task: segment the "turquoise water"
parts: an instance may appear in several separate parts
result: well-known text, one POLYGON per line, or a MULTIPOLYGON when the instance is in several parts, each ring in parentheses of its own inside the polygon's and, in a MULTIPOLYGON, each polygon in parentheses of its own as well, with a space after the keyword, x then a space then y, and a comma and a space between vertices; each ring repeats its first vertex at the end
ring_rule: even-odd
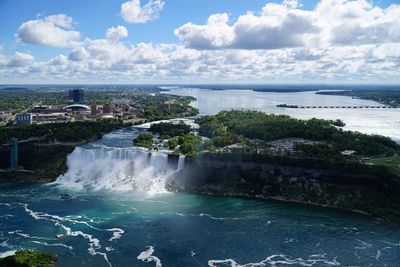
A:
MULTIPOLYGON (((167 193, 163 189, 164 181, 177 170, 167 166, 165 155, 158 153, 148 159, 147 152, 131 148, 132 140, 138 133, 133 129, 125 129, 107 135, 101 140, 76 149, 68 158, 69 171, 53 185, 26 185, 0 184, 0 255, 22 248, 31 248, 59 254, 58 266, 165 266, 170 267, 191 266, 367 266, 400 266, 400 228, 380 223, 358 215, 332 210, 285 203, 167 193), (60 197, 64 192, 73 195, 72 199, 63 201, 60 197)), ((218 91, 194 89, 176 89, 169 93, 195 96, 198 100, 194 104, 204 114, 212 114, 224 109, 255 109, 267 112, 287 114, 300 118, 320 117, 327 119, 343 118, 349 130, 382 134, 398 140, 400 129, 397 110, 318 110, 318 114, 312 110, 277 109, 276 104, 370 105, 374 102, 337 96, 322 96, 309 92, 284 94, 247 91, 218 91)))
POLYGON ((74 198, 70 200, 61 200, 59 196, 61 190, 53 186, 42 186, 22 187, 4 184, 0 188, 1 192, 0 201, 0 252, 21 248, 36 248, 42 251, 54 252, 59 255, 59 266, 284 266, 292 264, 292 266, 399 266, 400 258, 400 229, 369 220, 352 214, 298 205, 227 198, 207 197, 179 194, 162 194, 150 196, 146 194, 133 193, 87 192, 74 192, 74 198), (154 253, 142 261, 137 256, 153 247, 154 253), (70 234, 60 239, 55 238, 57 234, 68 234, 68 230, 70 234))
POLYGON ((159 186, 167 176, 177 170, 165 167, 163 155, 153 155, 148 164, 142 162, 143 154, 130 147, 132 138, 138 133, 133 129, 125 129, 107 135, 101 140, 77 149, 69 157, 70 171, 53 185, 30 185, 0 184, 0 254, 22 248, 31 248, 59 254, 58 266, 172 266, 313 266, 400 266, 400 228, 383 224, 354 214, 332 210, 285 203, 167 193, 163 193, 159 186), (72 199, 63 201, 60 197, 64 192, 73 195, 72 199))

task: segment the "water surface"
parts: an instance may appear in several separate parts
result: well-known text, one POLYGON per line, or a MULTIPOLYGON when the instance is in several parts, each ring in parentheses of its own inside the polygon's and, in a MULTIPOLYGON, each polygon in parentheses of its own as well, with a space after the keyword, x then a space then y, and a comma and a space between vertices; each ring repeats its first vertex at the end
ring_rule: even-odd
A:
POLYGON ((257 92, 250 90, 216 90, 193 88, 172 88, 166 93, 178 95, 192 96, 198 99, 191 104, 200 110, 200 114, 215 114, 222 110, 240 109, 247 110, 256 110, 269 113, 289 115, 296 118, 303 119, 317 118, 333 120, 340 119, 346 123, 345 129, 349 130, 358 131, 368 134, 378 134, 387 136, 400 143, 400 109, 326 109, 302 109, 278 108, 277 105, 282 104, 306 106, 382 106, 382 104, 372 101, 359 99, 355 99, 346 96, 320 95, 313 92, 280 93, 272 92, 257 92))
POLYGON ((400 261, 400 229, 350 213, 286 203, 166 193, 159 186, 177 167, 165 165, 165 156, 154 155, 155 160, 144 161, 142 153, 131 147, 131 139, 138 134, 135 129, 123 129, 107 135, 101 140, 76 149, 69 157, 70 170, 53 185, 24 185, 0 184, 0 254, 22 248, 33 248, 59 254, 58 266, 66 267, 75 266, 172 266, 345 266, 397 266, 400 261), (72 200, 63 200, 59 197, 63 193, 73 194, 72 200), (57 238, 61 234, 65 236, 57 238))

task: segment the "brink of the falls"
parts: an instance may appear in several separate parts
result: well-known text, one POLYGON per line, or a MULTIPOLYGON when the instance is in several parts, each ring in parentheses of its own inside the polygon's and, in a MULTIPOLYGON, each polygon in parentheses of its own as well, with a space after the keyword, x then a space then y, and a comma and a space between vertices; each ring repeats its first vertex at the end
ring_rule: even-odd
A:
POLYGON ((91 148, 77 147, 68 157, 67 161, 68 171, 57 179, 56 183, 65 187, 73 189, 106 190, 131 191, 147 192, 154 193, 165 192, 165 181, 178 170, 183 169, 185 157, 180 155, 176 167, 168 163, 168 155, 164 153, 151 153, 147 150, 136 148, 121 148, 101 146, 96 148, 91 148))

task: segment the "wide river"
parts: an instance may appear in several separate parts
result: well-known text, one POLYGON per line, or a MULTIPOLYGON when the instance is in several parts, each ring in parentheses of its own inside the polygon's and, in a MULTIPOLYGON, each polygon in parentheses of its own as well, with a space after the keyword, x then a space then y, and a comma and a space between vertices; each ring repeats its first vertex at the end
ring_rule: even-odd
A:
POLYGON ((345 129, 349 130, 358 131, 369 134, 374 134, 385 135, 400 143, 400 109, 378 109, 374 108, 352 109, 345 108, 323 109, 304 109, 282 108, 276 106, 282 104, 305 106, 384 106, 374 101, 355 99, 345 96, 324 95, 318 94, 312 91, 289 93, 263 92, 258 92, 250 90, 216 90, 193 88, 179 88, 171 87, 167 93, 170 94, 195 97, 197 100, 193 102, 193 106, 199 109, 201 114, 215 114, 222 110, 240 109, 247 110, 257 110, 269 113, 289 115, 296 118, 301 119, 319 118, 324 119, 342 119, 346 124, 345 129))
MULTIPOLYGON (((19 248, 33 248, 41 251, 57 253, 60 257, 57 266, 144 266, 184 267, 201 266, 361 266, 400 266, 400 229, 355 214, 333 210, 286 203, 168 193, 162 189, 165 179, 184 166, 183 161, 176 166, 168 165, 164 154, 154 154, 149 158, 145 151, 131 147, 132 138, 137 135, 138 130, 129 128, 105 135, 103 139, 76 149, 68 158, 69 171, 51 185, 28 185, 0 184, 0 254, 6 255, 19 248), (73 195, 73 199, 63 200, 59 197, 63 192, 73 195)), ((332 115, 322 115, 323 110, 314 111, 280 110, 273 106, 280 103, 299 104, 299 95, 311 105, 315 96, 311 93, 290 93, 284 94, 235 91, 204 91, 179 89, 179 93, 197 96, 198 100, 195 104, 202 113, 215 113, 222 109, 247 108, 290 114, 300 118, 309 116, 343 118, 351 129, 360 123, 359 131, 380 133, 376 127, 381 127, 381 133, 390 136, 399 132, 394 111, 363 110, 351 111, 347 117, 338 110, 332 115), (379 121, 379 116, 393 127, 379 121), (260 97, 252 99, 252 93, 260 97)), ((343 98, 349 105, 371 103, 349 98, 343 98)))

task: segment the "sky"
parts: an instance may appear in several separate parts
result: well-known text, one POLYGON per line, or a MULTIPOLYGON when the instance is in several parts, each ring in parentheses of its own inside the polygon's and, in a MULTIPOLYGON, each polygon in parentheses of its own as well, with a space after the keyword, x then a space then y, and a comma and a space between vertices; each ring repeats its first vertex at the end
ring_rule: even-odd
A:
POLYGON ((400 72, 400 0, 302 0, 268 1, 264 0, 58 0, 0 0, 0 84, 67 84, 71 83, 102 84, 127 84, 234 83, 278 83, 293 84, 302 83, 399 84, 400 72))

